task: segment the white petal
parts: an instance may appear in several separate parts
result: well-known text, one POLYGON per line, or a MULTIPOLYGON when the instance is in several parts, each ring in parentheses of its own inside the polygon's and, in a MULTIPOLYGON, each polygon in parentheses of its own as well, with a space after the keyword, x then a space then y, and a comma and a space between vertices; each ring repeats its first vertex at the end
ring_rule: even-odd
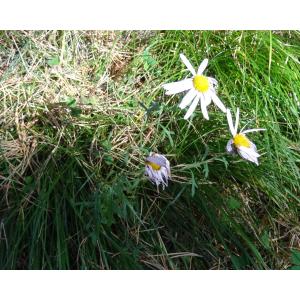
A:
POLYGON ((156 183, 155 178, 155 176, 151 167, 147 166, 146 167, 146 172, 145 172, 149 179, 152 183, 156 183))
POLYGON ((256 147, 254 143, 251 143, 251 145, 248 149, 248 147, 241 146, 238 148, 243 150, 242 151, 246 152, 250 155, 256 157, 260 157, 260 154, 257 152, 256 147))
POLYGON ((250 140, 250 148, 253 149, 257 154, 257 149, 256 145, 252 142, 250 140))
POLYGON ((191 73, 194 75, 196 75, 195 70, 189 61, 184 54, 180 54, 180 57, 183 62, 191 73))
POLYGON ((216 89, 212 86, 211 85, 208 92, 215 94, 216 94, 216 89))
POLYGON ((230 139, 227 144, 226 146, 226 150, 229 154, 233 154, 236 153, 236 150, 234 146, 233 145, 233 139, 230 139))
POLYGON ((167 172, 169 177, 171 177, 170 163, 167 159, 166 166, 167 172))
POLYGON ((239 108, 237 108, 236 118, 235 123, 235 129, 234 127, 235 131, 236 132, 237 132, 239 121, 239 108))
POLYGON ((164 156, 156 154, 157 155, 153 155, 146 158, 146 161, 153 163, 161 167, 166 165, 166 158, 164 156))
POLYGON ((203 115, 205 119, 209 120, 209 118, 207 110, 207 107, 204 96, 201 92, 200 96, 200 100, 201 110, 203 115))
POLYGON ((166 168, 162 168, 161 172, 163 180, 166 186, 168 186, 168 176, 167 169, 166 168))
POLYGON ((206 57, 201 63, 198 69, 197 74, 201 75, 204 71, 208 64, 208 60, 206 57))
POLYGON ((218 86, 218 81, 215 79, 211 77, 207 77, 211 86, 214 88, 218 86))
POLYGON ((164 161, 165 163, 167 160, 167 159, 164 155, 156 153, 154 154, 153 155, 153 156, 158 158, 164 161))
POLYGON ((150 173, 149 171, 150 176, 149 176, 152 181, 156 182, 156 175, 154 170, 150 167, 149 166, 150 173))
POLYGON ((210 105, 212 100, 211 93, 209 90, 208 92, 207 92, 203 94, 204 96, 205 101, 206 105, 206 106, 210 105))
POLYGON ((197 93, 198 92, 194 90, 196 89, 191 89, 184 97, 180 103, 179 106, 182 110, 183 109, 187 106, 190 105, 190 104, 195 97, 197 93))
POLYGON ((226 113, 226 107, 224 105, 215 93, 211 93, 211 96, 214 103, 219 107, 222 112, 226 113))
POLYGON ((154 155, 159 158, 164 160, 164 163, 163 168, 166 168, 168 171, 170 168, 170 163, 168 159, 163 155, 159 154, 154 155))
POLYGON ((167 172, 165 168, 163 168, 159 171, 158 171, 160 178, 160 183, 164 186, 162 187, 166 186, 167 188, 168 184, 168 179, 167 172))
POLYGON ((179 93, 190 89, 194 87, 193 86, 192 80, 190 77, 189 79, 185 79, 180 81, 175 82, 166 84, 163 85, 163 87, 166 91, 166 95, 171 95, 179 93))
POLYGON ((198 94, 193 101, 184 117, 184 119, 188 119, 192 114, 194 111, 195 110, 200 98, 200 95, 198 94))
POLYGON ((241 146, 237 150, 240 156, 245 159, 254 163, 257 165, 259 165, 257 157, 258 158, 260 156, 253 148, 249 148, 241 146))
POLYGON ((233 137, 234 136, 236 135, 236 131, 234 129, 232 117, 231 113, 229 109, 227 109, 227 118, 230 131, 233 137))
POLYGON ((155 172, 156 174, 155 173, 157 180, 158 178, 158 182, 164 182, 164 180, 163 180, 161 171, 157 171, 155 172))
POLYGON ((263 131, 267 130, 262 128, 258 128, 256 129, 250 129, 240 132, 245 134, 246 133, 247 133, 259 131, 263 131))
POLYGON ((150 170, 149 172, 149 167, 147 164, 145 167, 145 175, 149 176, 150 170))

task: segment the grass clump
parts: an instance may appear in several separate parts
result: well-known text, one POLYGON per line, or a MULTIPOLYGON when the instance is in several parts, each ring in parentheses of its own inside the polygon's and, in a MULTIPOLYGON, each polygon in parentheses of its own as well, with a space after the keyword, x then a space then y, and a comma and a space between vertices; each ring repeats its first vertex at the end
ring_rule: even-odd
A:
POLYGON ((290 258, 300 249, 299 204, 300 195, 299 172, 300 153, 299 142, 300 133, 299 112, 299 59, 300 55, 299 32, 201 31, 167 31, 163 32, 141 31, 126 32, 72 31, 1 31, 0 36, 0 198, 0 266, 4 269, 256 269, 283 269, 293 267, 295 259, 290 258), (266 128, 267 132, 250 136, 262 154, 259 167, 226 154, 225 147, 230 136, 225 115, 216 108, 210 109, 210 121, 204 120, 198 107, 191 123, 183 120, 184 112, 177 107, 182 96, 165 96, 161 84, 185 78, 188 74, 178 55, 184 52, 195 66, 206 57, 211 61, 206 73, 219 81, 218 94, 225 105, 232 109, 241 107, 241 126, 266 128), (152 151, 165 154, 171 162, 173 179, 168 188, 159 193, 144 176, 144 158, 152 151))

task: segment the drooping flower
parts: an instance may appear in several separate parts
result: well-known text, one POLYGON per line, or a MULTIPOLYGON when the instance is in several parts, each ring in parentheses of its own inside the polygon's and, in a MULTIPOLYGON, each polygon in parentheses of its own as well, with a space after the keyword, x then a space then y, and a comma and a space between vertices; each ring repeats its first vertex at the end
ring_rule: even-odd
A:
POLYGON ((227 117, 229 128, 233 138, 228 141, 226 148, 227 152, 231 154, 235 154, 237 153, 244 159, 252 162, 259 166, 258 159, 260 156, 257 151, 256 145, 247 138, 245 134, 247 133, 266 130, 267 129, 260 128, 254 129, 242 130, 238 133, 239 115, 239 108, 237 108, 236 118, 234 126, 231 113, 229 109, 227 109, 227 117))
POLYGON ((147 175, 149 179, 152 183, 156 184, 157 188, 161 183, 163 187, 163 189, 168 186, 168 180, 169 180, 171 176, 170 167, 170 163, 167 158, 163 155, 158 154, 154 153, 150 153, 150 156, 147 157, 145 161, 145 175, 147 175))
POLYGON ((189 106, 189 108, 184 117, 184 119, 188 119, 192 114, 195 110, 199 102, 201 107, 202 113, 205 119, 209 119, 207 107, 212 101, 219 107, 222 112, 226 113, 226 109, 224 105, 221 101, 216 94, 217 80, 213 78, 202 75, 208 63, 208 59, 204 59, 198 68, 197 73, 189 61, 184 54, 180 54, 181 59, 193 76, 190 78, 175 82, 171 83, 164 84, 163 87, 166 91, 166 95, 171 95, 183 92, 188 91, 184 97, 179 105, 180 108, 183 109, 189 106))

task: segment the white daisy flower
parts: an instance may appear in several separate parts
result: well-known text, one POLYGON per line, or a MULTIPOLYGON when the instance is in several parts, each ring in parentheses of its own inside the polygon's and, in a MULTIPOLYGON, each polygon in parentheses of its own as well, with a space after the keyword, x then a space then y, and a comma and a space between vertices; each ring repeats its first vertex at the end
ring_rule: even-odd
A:
POLYGON ((146 158, 145 164, 145 175, 147 175, 151 182, 157 185, 157 188, 161 183, 163 187, 164 190, 165 186, 168 186, 168 180, 171 176, 170 168, 170 164, 168 160, 165 156, 159 154, 151 153, 150 152, 150 156, 146 158))
POLYGON ((198 69, 197 73, 185 55, 179 54, 181 59, 191 73, 192 73, 193 77, 176 82, 164 84, 163 87, 166 91, 166 95, 171 95, 179 93, 184 91, 188 91, 184 97, 179 105, 180 108, 183 109, 189 106, 189 108, 184 117, 184 119, 188 119, 192 114, 196 108, 199 101, 204 118, 208 120, 209 118, 207 110, 207 106, 213 101, 221 110, 222 112, 226 113, 226 109, 224 105, 221 101, 216 94, 217 80, 213 78, 202 75, 208 63, 208 59, 204 59, 200 65, 198 69))
POLYGON ((245 134, 247 133, 266 130, 262 128, 243 130, 243 129, 238 133, 237 128, 238 130, 239 118, 239 108, 237 108, 236 119, 235 125, 233 125, 232 115, 229 109, 227 109, 227 118, 229 126, 230 131, 234 139, 229 140, 226 147, 227 152, 233 154, 237 153, 244 159, 252 162, 259 166, 258 159, 259 155, 257 151, 256 145, 247 138, 245 134))

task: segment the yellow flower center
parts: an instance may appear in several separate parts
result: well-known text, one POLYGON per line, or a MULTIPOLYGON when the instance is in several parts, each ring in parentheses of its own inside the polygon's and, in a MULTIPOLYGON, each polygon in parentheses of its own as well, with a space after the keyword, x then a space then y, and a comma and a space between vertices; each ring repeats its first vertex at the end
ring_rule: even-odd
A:
POLYGON ((195 89, 200 92, 206 92, 209 88, 209 83, 208 78, 202 75, 195 75, 193 79, 193 84, 195 89))
POLYGON ((151 162, 149 162, 149 161, 145 163, 150 166, 151 166, 153 170, 157 171, 161 169, 161 166, 155 163, 151 162))
POLYGON ((233 141, 234 145, 237 147, 244 146, 242 147, 250 148, 250 142, 248 138, 243 134, 239 133, 234 136, 233 141))

